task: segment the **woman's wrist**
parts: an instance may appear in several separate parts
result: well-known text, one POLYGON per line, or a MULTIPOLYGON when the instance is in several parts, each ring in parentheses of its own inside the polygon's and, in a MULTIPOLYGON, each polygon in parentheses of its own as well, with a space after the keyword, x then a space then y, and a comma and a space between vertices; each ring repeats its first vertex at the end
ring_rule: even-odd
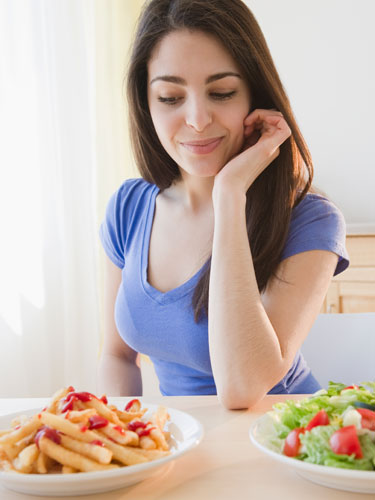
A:
POLYGON ((214 210, 222 206, 229 208, 228 205, 233 208, 237 206, 241 209, 245 209, 246 203, 246 192, 234 183, 226 182, 215 177, 215 181, 212 193, 213 204, 214 206, 214 210))

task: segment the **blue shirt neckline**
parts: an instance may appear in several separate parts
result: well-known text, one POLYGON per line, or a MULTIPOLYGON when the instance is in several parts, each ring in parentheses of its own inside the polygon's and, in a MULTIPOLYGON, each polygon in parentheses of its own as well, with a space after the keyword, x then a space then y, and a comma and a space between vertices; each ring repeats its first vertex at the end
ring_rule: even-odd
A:
POLYGON ((156 203, 156 198, 160 191, 158 187, 154 185, 149 201, 146 215, 144 223, 145 225, 143 233, 143 237, 140 264, 141 268, 140 271, 142 286, 145 293, 151 298, 160 304, 168 304, 178 300, 184 297, 194 289, 198 281, 201 272, 205 265, 204 265, 190 278, 179 286, 166 292, 162 292, 151 285, 148 280, 148 269, 149 255, 150 241, 156 203))

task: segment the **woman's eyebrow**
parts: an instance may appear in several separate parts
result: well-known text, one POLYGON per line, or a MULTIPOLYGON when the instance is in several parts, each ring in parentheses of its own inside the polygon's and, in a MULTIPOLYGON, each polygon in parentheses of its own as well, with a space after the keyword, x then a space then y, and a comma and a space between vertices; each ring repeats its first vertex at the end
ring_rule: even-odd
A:
MULTIPOLYGON (((183 78, 171 75, 163 75, 155 77, 151 80, 150 85, 156 81, 163 81, 183 85, 187 85, 187 82, 183 78)), ((211 75, 206 79, 205 83, 208 84, 228 76, 233 76, 242 79, 241 75, 235 72, 227 71, 229 72, 223 72, 211 75)))

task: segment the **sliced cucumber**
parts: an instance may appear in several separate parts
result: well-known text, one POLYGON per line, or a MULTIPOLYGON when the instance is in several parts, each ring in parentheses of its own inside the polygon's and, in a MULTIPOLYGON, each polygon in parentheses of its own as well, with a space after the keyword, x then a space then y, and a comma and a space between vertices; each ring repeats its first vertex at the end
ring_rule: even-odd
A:
POLYGON ((353 403, 352 403, 355 407, 367 409, 374 411, 375 411, 375 405, 373 405, 358 401, 357 401, 353 403))

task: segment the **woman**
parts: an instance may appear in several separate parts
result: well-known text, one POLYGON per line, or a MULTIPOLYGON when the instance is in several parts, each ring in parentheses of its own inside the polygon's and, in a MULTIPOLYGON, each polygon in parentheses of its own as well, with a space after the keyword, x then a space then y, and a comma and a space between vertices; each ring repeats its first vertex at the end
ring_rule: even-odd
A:
POLYGON ((254 17, 241 0, 151 0, 144 8, 136 34, 127 80, 132 140, 136 159, 142 178, 127 180, 111 198, 101 230, 101 240, 108 256, 106 285, 107 307, 106 333, 99 373, 100 390, 115 395, 139 395, 143 391, 137 358, 139 353, 148 354, 154 363, 162 395, 217 394, 222 404, 231 409, 250 407, 267 393, 308 393, 320 389, 299 351, 320 309, 332 276, 344 270, 348 264, 345 248, 345 224, 339 211, 325 198, 309 192, 312 179, 312 165, 309 153, 297 126, 262 33, 254 17))

